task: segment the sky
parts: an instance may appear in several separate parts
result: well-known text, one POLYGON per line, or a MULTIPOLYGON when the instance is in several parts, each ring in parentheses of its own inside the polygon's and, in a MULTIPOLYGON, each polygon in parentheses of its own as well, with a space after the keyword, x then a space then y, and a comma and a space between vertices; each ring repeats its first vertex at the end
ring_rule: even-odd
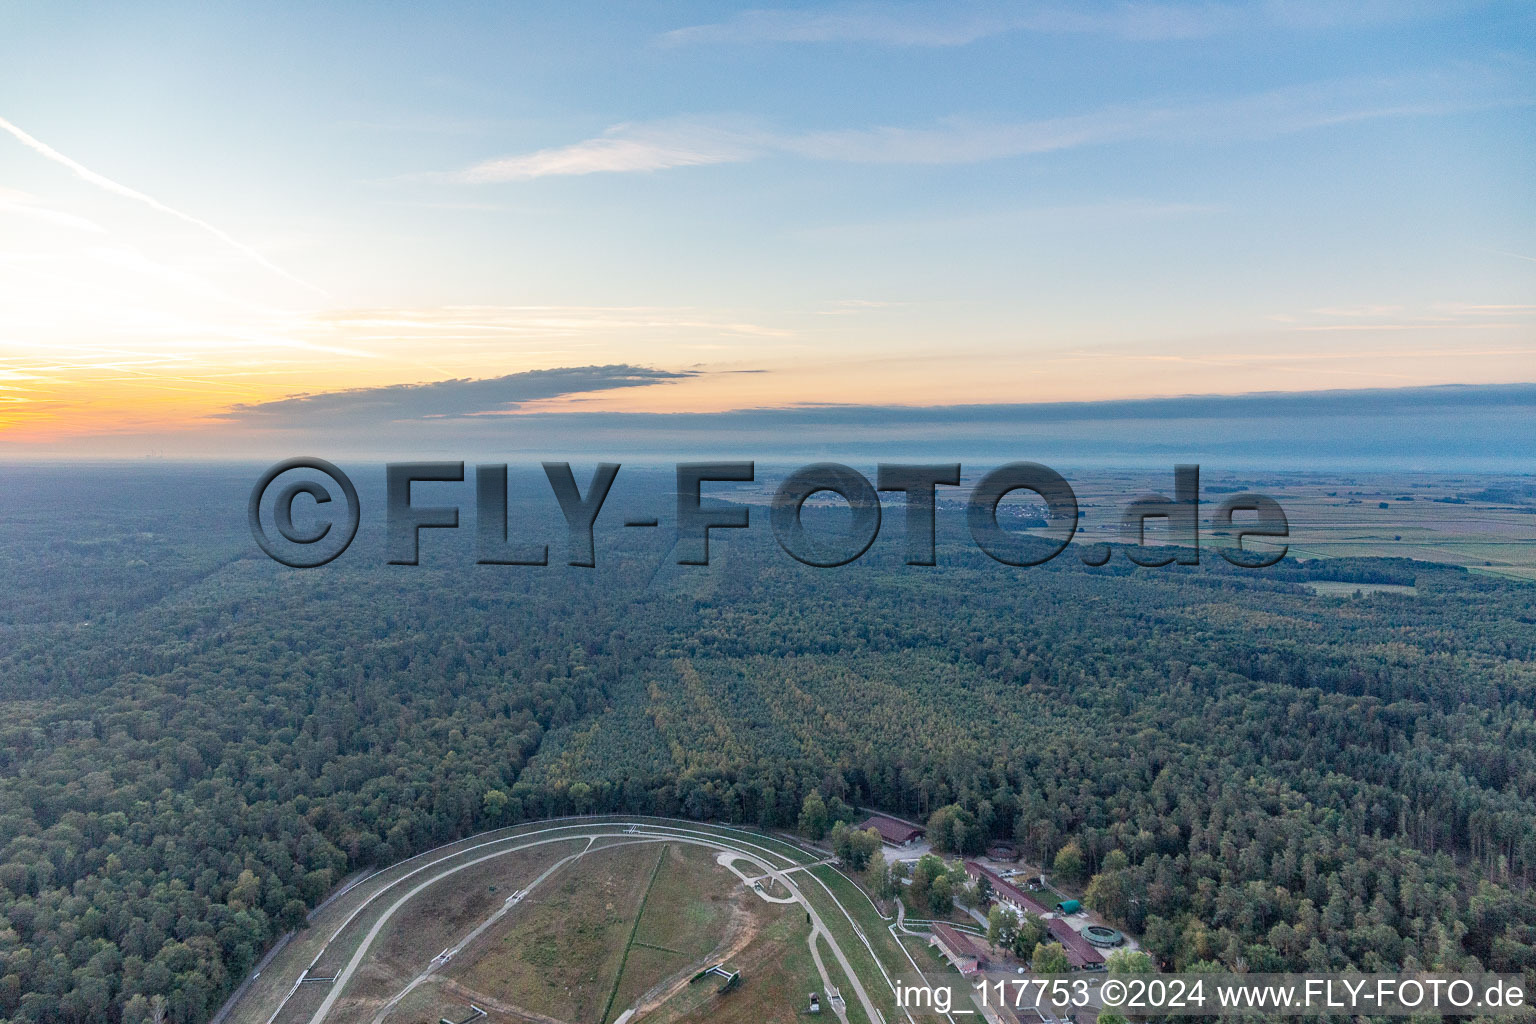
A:
MULTIPOLYGON (((747 422, 817 424, 837 437, 928 407, 959 423, 996 424, 996 407, 1095 402, 1117 424, 1116 402, 1171 397, 1536 382, 1536 7, 1519 0, 1089 3, 826 4, 764 8, 721 4, 9 5, 0 50, 0 456, 292 454, 295 445, 442 447, 506 427, 573 448, 622 447, 651 424, 688 422, 702 440, 747 422)), ((1457 399, 1469 414, 1508 417, 1504 399, 1457 399)))

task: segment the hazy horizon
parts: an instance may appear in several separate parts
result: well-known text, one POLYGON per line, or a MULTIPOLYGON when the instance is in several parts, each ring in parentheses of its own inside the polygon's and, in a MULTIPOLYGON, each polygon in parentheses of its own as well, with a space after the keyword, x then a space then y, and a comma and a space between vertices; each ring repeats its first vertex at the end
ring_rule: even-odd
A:
POLYGON ((747 409, 715 413, 575 412, 519 411, 513 394, 527 393, 527 380, 457 382, 464 387, 366 390, 285 401, 231 415, 238 430, 208 431, 201 447, 168 445, 174 438, 133 435, 98 439, 94 448, 0 445, 0 461, 131 461, 148 457, 200 463, 273 461, 299 454, 366 461, 390 461, 422 457, 487 461, 586 457, 655 463, 678 459, 724 457, 787 463, 817 459, 897 461, 915 459, 984 463, 1026 458, 1100 468, 1143 467, 1194 461, 1232 469, 1306 471, 1536 472, 1536 442, 1510 424, 1536 421, 1536 384, 1525 384, 1192 396, 1102 402, 917 406, 834 405, 747 409))

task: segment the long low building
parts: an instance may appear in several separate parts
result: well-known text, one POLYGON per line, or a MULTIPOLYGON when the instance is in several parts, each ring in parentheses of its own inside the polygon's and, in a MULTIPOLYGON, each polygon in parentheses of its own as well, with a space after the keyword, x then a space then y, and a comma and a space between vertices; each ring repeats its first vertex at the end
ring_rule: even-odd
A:
POLYGON ((963 975, 969 975, 985 970, 989 964, 990 952, 986 944, 979 939, 945 924, 934 923, 931 930, 930 944, 938 949, 945 959, 963 975))
POLYGON ((968 860, 964 862, 966 873, 972 878, 985 877, 991 885, 996 901, 1010 906, 1020 914, 1026 913, 1044 916, 1052 912, 1045 906, 1003 878, 991 869, 973 860, 968 860))
POLYGON ((1101 950, 1090 943, 1064 920, 1060 918, 1053 918, 1047 922, 1049 934, 1063 946, 1070 966, 1075 970, 1102 970, 1105 965, 1105 958, 1101 950))

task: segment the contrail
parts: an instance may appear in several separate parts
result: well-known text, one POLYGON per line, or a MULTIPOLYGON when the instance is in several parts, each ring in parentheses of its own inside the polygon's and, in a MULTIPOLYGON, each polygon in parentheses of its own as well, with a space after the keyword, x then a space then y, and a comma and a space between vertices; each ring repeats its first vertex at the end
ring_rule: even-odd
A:
POLYGON ((32 136, 1 116, 0 126, 23 144, 45 157, 67 168, 83 180, 112 193, 140 202, 156 210, 199 228, 242 253, 269 271, 309 290, 325 295, 323 290, 297 277, 273 263, 258 252, 212 224, 168 206, 152 197, 123 185, 91 170, 32 136))
POLYGON ((1496 254, 1503 255, 1526 261, 1536 262, 1536 257, 1529 256, 1503 250, 1493 249, 1487 249, 1486 251, 1496 254))

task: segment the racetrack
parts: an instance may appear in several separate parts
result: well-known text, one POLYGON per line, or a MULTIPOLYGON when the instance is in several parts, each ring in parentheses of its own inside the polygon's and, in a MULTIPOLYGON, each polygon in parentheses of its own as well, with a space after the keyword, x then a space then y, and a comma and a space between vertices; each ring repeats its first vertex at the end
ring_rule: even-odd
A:
MULTIPOLYGON (((632 844, 677 843, 709 848, 757 897, 772 903, 799 903, 811 922, 810 951, 826 991, 850 989, 867 1022, 885 1024, 865 985, 889 986, 889 977, 860 977, 837 936, 821 914, 834 908, 850 925, 882 976, 886 973, 847 909, 823 882, 806 872, 821 890, 813 902, 796 882, 796 873, 817 861, 780 839, 735 828, 656 819, 612 818, 564 820, 475 837, 420 856, 381 872, 327 907, 293 955, 274 959, 259 981, 232 1009, 230 1024, 333 1024, 379 938, 414 899, 431 898, 435 887, 463 871, 509 855, 585 840, 584 848, 560 858, 437 956, 419 965, 419 971, 370 1018, 381 1023, 393 1007, 558 870, 568 870, 592 850, 632 844), (818 944, 823 944, 848 982, 840 985, 824 964, 818 944), (279 1000, 276 990, 287 985, 279 1000)), ((848 1023, 848 1011, 834 1002, 833 1008, 843 1024, 848 1023)))

